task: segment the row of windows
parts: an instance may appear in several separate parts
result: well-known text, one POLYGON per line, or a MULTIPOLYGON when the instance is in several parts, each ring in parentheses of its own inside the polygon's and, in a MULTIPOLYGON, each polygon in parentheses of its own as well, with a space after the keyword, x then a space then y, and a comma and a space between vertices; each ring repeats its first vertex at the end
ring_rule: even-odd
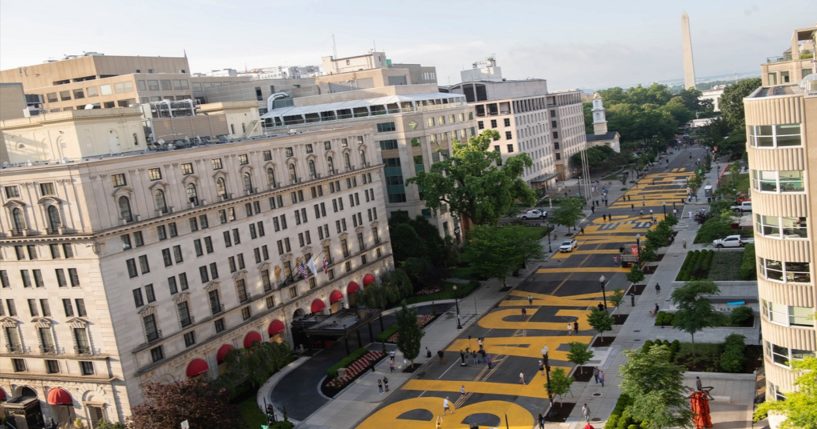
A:
POLYGON ((807 307, 787 306, 779 304, 775 304, 769 301, 761 300, 761 309, 762 313, 769 321, 786 326, 815 327, 814 309, 807 307))
MULTIPOLYGON (((91 376, 95 374, 95 369, 93 361, 78 361, 79 369, 82 376, 91 376)), ((56 360, 47 360, 49 359, 43 361, 48 374, 58 374, 62 372, 60 365, 60 361, 56 360)), ((11 361, 14 372, 25 372, 29 371, 26 363, 26 359, 20 358, 12 358, 11 361)))
POLYGON ((761 275, 770 280, 783 282, 806 283, 810 283, 810 264, 806 262, 784 262, 768 259, 758 258, 760 271, 761 275))
POLYGON ((807 225, 807 217, 790 217, 768 216, 759 214, 755 214, 756 221, 755 223, 757 233, 766 237, 788 239, 803 239, 808 238, 807 225))
MULTIPOLYGON (((58 243, 50 243, 49 248, 50 254, 52 259, 60 259, 62 258, 69 259, 74 257, 73 248, 70 243, 56 244, 58 243)), ((31 245, 15 245, 14 249, 17 260, 35 260, 39 258, 38 249, 38 245, 33 244, 31 245)))
POLYGON ((783 193, 796 192, 802 192, 805 190, 804 181, 804 172, 799 170, 779 171, 773 171, 751 170, 751 174, 752 188, 758 191, 767 192, 779 192, 783 193))
MULTIPOLYGON (((41 269, 22 269, 19 271, 21 282, 24 288, 30 288, 32 285, 38 288, 45 287, 45 281, 41 269)), ((76 268, 68 268, 67 270, 62 268, 58 268, 54 270, 57 283, 59 287, 67 287, 69 282, 72 287, 76 287, 80 286, 79 276, 76 268)), ((12 287, 7 270, 0 270, 0 287, 5 288, 12 287)))
MULTIPOLYGON (((63 298, 62 303, 64 314, 66 318, 75 317, 86 317, 87 315, 84 299, 80 298, 72 300, 68 298, 63 298)), ((52 315, 48 299, 26 299, 30 317, 52 317, 52 315)), ((0 300, 0 316, 17 317, 18 314, 14 299, 5 299, 5 308, 0 300)))
POLYGON ((800 124, 783 124, 781 125, 765 125, 749 126, 750 132, 749 141, 752 146, 760 148, 792 147, 801 146, 802 141, 800 124))
POLYGON ((787 367, 791 367, 791 360, 801 360, 806 357, 810 356, 814 356, 814 352, 807 350, 800 350, 776 345, 768 341, 764 341, 764 350, 768 358, 771 358, 774 363, 787 367))

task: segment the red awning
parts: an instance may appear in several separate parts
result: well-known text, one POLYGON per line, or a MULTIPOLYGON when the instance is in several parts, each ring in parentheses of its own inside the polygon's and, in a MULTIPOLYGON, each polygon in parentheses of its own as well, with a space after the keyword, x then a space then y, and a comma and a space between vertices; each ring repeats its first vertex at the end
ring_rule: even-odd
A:
POLYGON ((282 333, 285 331, 285 326, 283 322, 275 318, 268 326, 268 333, 271 338, 282 333))
POLYGON ((325 309, 325 303, 320 299, 314 299, 311 305, 311 313, 319 313, 325 309))
POLYGON ((359 292, 360 288, 359 284, 354 281, 352 281, 348 283, 347 288, 347 295, 352 295, 358 292, 359 292))
POLYGON ((253 346, 253 345, 262 341, 261 334, 256 331, 251 331, 246 334, 243 342, 244 348, 249 348, 253 346))
POLYGON ((363 278, 363 283, 364 287, 368 286, 376 281, 376 277, 372 274, 371 273, 367 273, 363 278))
POLYGON ((226 359, 229 354, 234 348, 232 345, 228 344, 224 344, 218 349, 216 357, 217 359, 217 364, 222 364, 226 359))
POLYGON ((73 401, 71 395, 67 391, 59 387, 50 389, 47 396, 47 401, 49 405, 64 405, 69 406, 73 405, 73 401))
POLYGON ((187 377, 191 378, 196 377, 207 372, 209 367, 206 361, 200 358, 195 358, 189 363, 186 369, 186 373, 187 377))
POLYGON ((5 391, 2 389, 0 389, 0 402, 5 401, 6 401, 7 397, 5 391))
POLYGON ((343 294, 338 290, 333 290, 330 295, 330 304, 333 304, 338 302, 343 301, 343 294))

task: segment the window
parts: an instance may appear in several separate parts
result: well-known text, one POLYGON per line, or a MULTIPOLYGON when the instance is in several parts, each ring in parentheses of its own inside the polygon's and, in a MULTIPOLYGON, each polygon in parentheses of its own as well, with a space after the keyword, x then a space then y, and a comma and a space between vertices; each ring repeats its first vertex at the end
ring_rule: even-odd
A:
POLYGON ((75 287, 80 286, 80 282, 77 270, 76 268, 68 268, 68 272, 70 281, 72 287, 75 287))
POLYGON ((166 202, 165 194, 163 190, 158 189, 153 192, 154 203, 156 211, 161 214, 165 214, 169 212, 166 202))
POLYGON ((147 255, 142 255, 138 257, 141 271, 141 274, 146 274, 150 272, 150 269, 147 255))
POLYGON ((510 131, 506 131, 505 134, 505 139, 508 140, 512 140, 512 132, 510 131))
POLYGON ((513 144, 507 144, 507 151, 508 153, 512 153, 514 152, 514 148, 513 144))
POLYGON ((152 362, 156 362, 160 361, 164 359, 164 355, 162 346, 158 346, 158 347, 153 348, 150 350, 152 362))
POLYGON ((79 364, 80 364, 81 374, 85 376, 89 376, 94 374, 95 373, 94 369, 94 365, 92 361, 80 361, 79 364))
POLYGON ((765 216, 756 213, 756 228, 758 233, 764 236, 775 238, 791 239, 808 238, 807 231, 807 217, 801 217, 796 218, 790 217, 765 216))
POLYGON ((210 306, 211 306, 211 313, 214 315, 219 314, 223 310, 223 306, 220 302, 220 296, 218 290, 211 290, 208 294, 210 306))
POLYGON ((804 192, 804 179, 803 171, 771 171, 751 170, 752 187, 756 190, 767 192, 804 192))
POLYGON ((62 247, 64 258, 69 259, 73 257, 74 256, 73 251, 72 245, 68 243, 63 243, 62 247))
POLYGON ((806 283, 810 283, 810 264, 802 262, 784 262, 767 259, 759 258, 760 271, 763 276, 770 280, 785 282, 806 283))
POLYGON ((64 312, 65 317, 73 317, 74 313, 72 303, 70 299, 62 299, 62 301, 64 312))
POLYGON ((507 127, 511 126, 510 119, 508 118, 504 118, 503 120, 503 124, 506 128, 507 127))
POLYGON ((225 319, 221 318, 214 321, 214 327, 216 332, 219 333, 225 330, 225 325, 224 320, 225 319))
POLYGON ((763 148, 785 147, 800 146, 802 142, 801 135, 800 124, 786 124, 782 125, 764 125, 750 126, 750 131, 749 140, 752 146, 763 148))
POLYGON ((189 175, 194 173, 194 171, 192 163, 182 163, 180 166, 181 172, 184 176, 189 175))
POLYGON ((25 372, 26 370, 25 360, 23 359, 18 358, 14 358, 10 360, 12 360, 13 366, 15 372, 25 372))
POLYGON ((177 310, 181 327, 183 328, 188 326, 192 324, 193 320, 190 314, 189 309, 188 303, 186 301, 182 301, 177 304, 177 310))
POLYGON ((398 149, 398 144, 397 140, 384 140, 379 142, 380 146, 382 150, 387 150, 398 149))
POLYGON ((251 308, 248 306, 246 306, 241 309, 242 316, 242 320, 248 320, 251 316, 251 308))
POLYGON ((13 227, 13 234, 21 234, 25 227, 25 223, 23 219, 23 214, 20 208, 14 207, 11 212, 13 227))
POLYGON ((87 332, 86 328, 73 328, 73 334, 75 342, 75 350, 76 354, 90 354, 91 350, 87 332))
POLYGON ((395 123, 393 122, 387 122, 385 123, 378 123, 377 126, 377 132, 389 132, 394 131, 396 130, 395 123))
POLYGON ((196 341, 195 335, 195 331, 192 331, 185 333, 183 337, 184 337, 185 346, 188 347, 195 345, 196 341))
MULTIPOLYGON (((0 270, 0 286, 3 288, 9 288, 10 286, 8 275, 6 271, 7 270, 0 270)), ((3 307, 0 307, 0 312, 2 308, 3 307)))
POLYGON ((126 174, 119 173, 121 174, 116 174, 112 175, 113 186, 116 188, 119 187, 125 186, 127 185, 127 181, 125 175, 126 174))
POLYGON ((147 342, 151 342, 156 340, 161 337, 161 333, 158 328, 156 323, 155 314, 151 314, 143 317, 143 323, 145 331, 147 342))
POLYGON ((86 317, 87 313, 86 308, 84 304, 84 299, 80 298, 76 299, 75 298, 75 303, 77 311, 77 316, 82 317, 86 317))
POLYGON ((51 374, 55 374, 60 372, 59 368, 59 364, 57 360, 45 360, 46 365, 47 373, 51 374))
POLYGON ((196 185, 191 183, 187 185, 185 189, 187 198, 189 203, 194 206, 197 206, 199 203, 197 195, 197 190, 196 185))
POLYGON ((223 200, 229 199, 228 198, 227 190, 226 186, 226 183, 223 177, 220 177, 216 179, 216 194, 223 200))
POLYGON ((152 284, 149 284, 144 287, 147 300, 148 304, 156 301, 156 299, 154 289, 152 284))
POLYGON ((151 168, 149 169, 148 170, 148 177, 150 181, 154 181, 162 179, 162 175, 161 170, 160 168, 151 168))
POLYGON ((813 309, 805 307, 799 307, 776 304, 765 300, 761 300, 761 313, 774 323, 780 324, 786 326, 815 327, 815 320, 813 316, 813 309))
POLYGON ((211 166, 213 170, 219 170, 223 168, 223 166, 221 158, 215 158, 211 159, 211 166))
POLYGON ((39 186, 41 196, 55 195, 55 189, 54 184, 49 182, 50 183, 40 183, 39 186))
POLYGON ((21 278, 21 279, 23 283, 23 287, 26 288, 31 287, 31 282, 30 275, 28 270, 20 270, 21 278))
POLYGON ((121 196, 118 200, 119 214, 121 219, 127 222, 133 221, 130 203, 129 198, 125 196, 121 196))
POLYGON ((768 341, 764 341, 766 355, 772 359, 774 363, 787 367, 791 367, 790 360, 801 360, 808 356, 814 356, 814 352, 803 350, 793 349, 786 347, 776 345, 768 341))
POLYGON ((138 308, 142 307, 144 305, 144 301, 142 292, 141 288, 136 288, 138 289, 133 289, 132 291, 135 307, 138 308))
POLYGON ((40 306, 42 313, 43 317, 51 317, 51 313, 49 304, 47 299, 40 299, 40 306))

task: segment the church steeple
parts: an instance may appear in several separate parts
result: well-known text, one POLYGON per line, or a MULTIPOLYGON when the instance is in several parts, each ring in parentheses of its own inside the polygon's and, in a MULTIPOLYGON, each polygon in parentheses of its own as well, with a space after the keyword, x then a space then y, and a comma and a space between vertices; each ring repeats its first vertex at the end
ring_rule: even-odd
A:
POLYGON ((596 92, 593 97, 592 106, 593 125, 594 135, 605 135, 608 131, 607 126, 606 115, 601 96, 596 92))

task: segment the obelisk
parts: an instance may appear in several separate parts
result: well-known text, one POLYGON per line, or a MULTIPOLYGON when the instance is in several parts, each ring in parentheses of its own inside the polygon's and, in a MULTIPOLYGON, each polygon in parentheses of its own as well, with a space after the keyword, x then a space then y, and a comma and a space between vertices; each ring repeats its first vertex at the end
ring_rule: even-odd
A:
POLYGON ((692 89, 696 88, 695 79, 694 63, 693 59, 692 46, 688 14, 684 12, 681 19, 683 65, 684 75, 684 85, 685 89, 692 89))

